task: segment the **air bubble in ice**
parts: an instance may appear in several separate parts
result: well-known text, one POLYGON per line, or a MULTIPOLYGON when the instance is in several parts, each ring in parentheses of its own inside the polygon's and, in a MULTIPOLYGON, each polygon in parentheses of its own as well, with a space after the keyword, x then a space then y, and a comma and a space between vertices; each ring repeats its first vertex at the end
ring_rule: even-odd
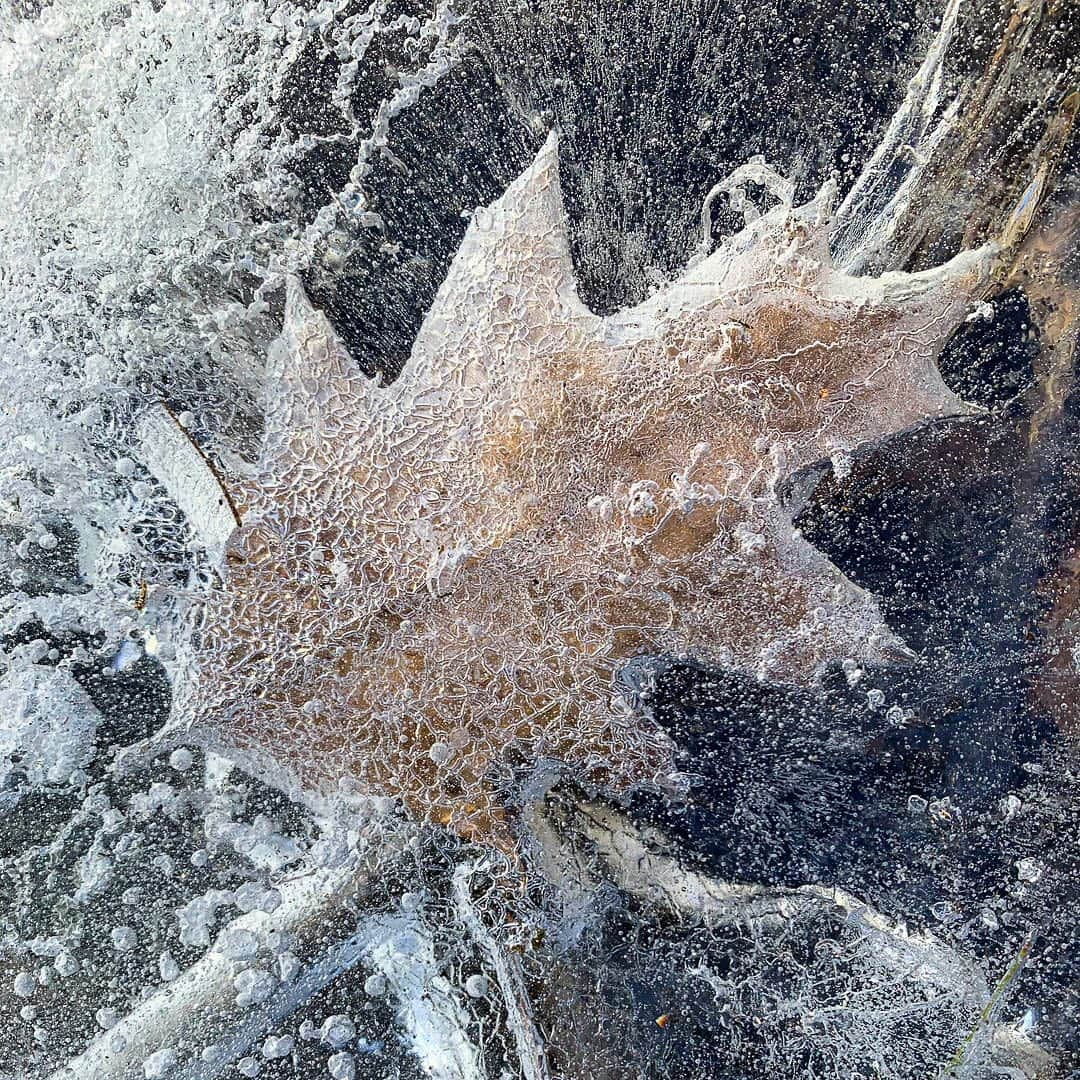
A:
POLYGON ((183 773, 190 769, 193 763, 193 756, 190 750, 183 747, 175 749, 170 755, 169 760, 170 767, 176 771, 183 773))
POLYGON ((253 958, 257 955, 260 944, 260 936, 253 931, 243 927, 235 926, 227 926, 219 935, 215 944, 215 951, 232 960, 244 960, 253 958))
POLYGON ((165 877, 170 877, 174 874, 175 868, 174 860, 167 853, 160 853, 151 860, 151 865, 160 871, 165 877))
POLYGON ((160 977, 165 982, 172 982, 179 976, 180 970, 179 965, 169 952, 165 951, 160 955, 158 964, 160 977))
POLYGON ((271 888, 267 888, 252 882, 245 882, 234 891, 234 905, 243 913, 259 910, 271 914, 281 904, 281 896, 278 890, 271 888))
POLYGON ((352 1054, 345 1052, 339 1052, 330 1056, 327 1063, 328 1071, 333 1080, 354 1080, 356 1073, 355 1059, 352 1054))
POLYGON ((68 977, 74 974, 78 971, 80 966, 78 960, 69 952, 64 951, 59 954, 54 961, 54 968, 61 977, 68 977))
POLYGON ((998 809, 999 815, 1002 821, 1006 823, 1013 820, 1022 807, 1022 802, 1016 795, 1011 793, 999 799, 998 809))
POLYGON ((454 754, 454 749, 448 743, 442 742, 436 742, 429 748, 428 755, 431 761, 437 766, 441 767, 447 765, 453 760, 454 754))
POLYGON ((135 929, 130 926, 119 926, 113 928, 110 935, 111 941, 114 948, 117 952, 127 952, 132 950, 136 947, 137 941, 137 935, 135 929))
POLYGON ((1015 863, 1017 875, 1020 881, 1031 883, 1037 882, 1042 876, 1043 871, 1042 867, 1038 861, 1032 858, 1024 858, 1019 860, 1015 863))
POLYGON ((265 1040, 262 1047, 262 1054, 264 1058, 271 1060, 285 1057, 292 1052, 294 1045, 294 1038, 288 1034, 281 1036, 268 1036, 265 1040))
POLYGON ((354 1023, 348 1016, 341 1014, 335 1014, 325 1019, 320 1029, 320 1039, 336 1049, 345 1046, 355 1037, 356 1031, 354 1023))
POLYGON ((178 1064, 179 1058, 175 1048, 164 1048, 157 1051, 146 1058, 143 1064, 143 1070, 146 1080, 162 1080, 178 1064))
POLYGON ((268 1000, 273 992, 275 984, 273 976, 268 972, 259 968, 248 968, 235 976, 233 983, 236 994, 235 1000, 238 1007, 245 1008, 260 1004, 268 1000))
POLYGON ((97 1010, 95 1017, 97 1023, 99 1027, 106 1031, 116 1026, 119 1021, 119 1014, 114 1008, 106 1007, 102 1007, 97 1010))

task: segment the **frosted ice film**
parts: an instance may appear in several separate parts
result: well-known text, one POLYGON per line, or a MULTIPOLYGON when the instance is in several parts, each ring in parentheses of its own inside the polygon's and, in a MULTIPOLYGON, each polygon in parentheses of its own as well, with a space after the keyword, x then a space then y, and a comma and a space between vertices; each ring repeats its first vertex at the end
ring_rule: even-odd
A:
POLYGON ((414 0, 0 0, 0 1080, 678 1080, 1063 1078, 1080 1067, 1077 733, 1080 729, 1080 395, 1076 390, 1080 15, 1074 4, 821 0, 803 2, 414 0))

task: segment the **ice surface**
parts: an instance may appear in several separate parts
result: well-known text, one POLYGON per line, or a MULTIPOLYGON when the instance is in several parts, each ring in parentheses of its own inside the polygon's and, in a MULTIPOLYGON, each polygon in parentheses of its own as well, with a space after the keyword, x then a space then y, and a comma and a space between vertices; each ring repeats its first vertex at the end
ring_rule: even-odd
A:
MULTIPOLYGON (((1075 769, 1021 747, 1026 774, 995 786, 975 768, 993 734, 924 674, 884 679, 881 665, 912 659, 892 620, 919 631, 922 594, 838 570, 806 509, 815 483, 836 491, 837 513, 931 465, 877 458, 881 441, 912 429, 942 433, 940 468, 979 473, 969 448, 1000 419, 961 402, 934 365, 959 326, 1002 334, 1003 313, 1023 310, 1051 388, 1066 385, 1072 294, 1055 290, 1069 204, 1016 256, 1050 186, 1071 115, 1065 106, 1016 162, 1019 191, 978 199, 943 182, 940 156, 967 122, 973 134, 955 158, 977 180, 1000 134, 989 121, 1018 66, 984 92, 957 81, 958 42, 996 79, 995 56, 1023 55, 1046 87, 1073 77, 1043 41, 1057 16, 1026 6, 1001 38, 960 2, 930 16, 822 3, 790 20, 770 6, 483 5, 204 0, 0 4, 0 1017, 0 1075, 15 1079, 494 1077, 981 1075, 983 1065, 1035 1076, 1067 1037, 1068 943, 1037 956, 1067 864, 1075 769), (877 68, 889 33, 926 50, 871 76, 844 39, 870 18, 877 68), (982 299, 985 283, 1015 254, 1033 305, 982 299), (582 148, 640 114, 625 160, 590 166, 582 148), (878 152, 837 130, 865 122, 879 98, 899 110, 878 152), (670 701, 672 680, 689 670, 723 702, 670 701), (684 162, 683 141, 698 147, 684 177, 641 170, 640 160, 684 162), (988 811, 959 794, 959 776, 987 792, 988 811), (968 725, 964 758, 945 733, 968 725)), ((966 553, 966 577, 993 593, 1001 523, 946 525, 926 506, 880 542, 869 512, 851 517, 880 560, 931 567, 915 540, 937 530, 966 553)), ((1068 561, 1043 598, 1021 558, 1027 607, 1053 606, 1062 681, 1076 649, 1068 561)), ((1016 622, 1037 639, 1041 615, 1001 608, 945 613, 956 641, 1016 622)), ((1030 431, 1003 392, 1019 442, 1016 488, 1056 417, 1049 398, 1030 431)), ((1009 526, 1052 547, 1042 487, 1009 526)))

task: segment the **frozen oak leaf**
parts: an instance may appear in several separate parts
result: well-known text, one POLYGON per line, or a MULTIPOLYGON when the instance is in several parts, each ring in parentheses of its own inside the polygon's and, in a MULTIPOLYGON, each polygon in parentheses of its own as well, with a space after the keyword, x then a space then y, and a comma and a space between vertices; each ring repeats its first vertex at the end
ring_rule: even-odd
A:
POLYGON ((670 779, 670 746, 661 731, 624 698, 616 674, 635 655, 688 656, 786 681, 809 682, 826 661, 848 656, 882 658, 898 649, 874 602, 795 532, 777 485, 804 466, 965 407, 944 385, 933 363, 939 349, 986 280, 988 251, 965 253, 931 272, 856 279, 834 269, 827 256, 828 198, 770 212, 640 306, 604 318, 591 313, 577 297, 567 242, 554 137, 493 206, 478 210, 399 379, 389 387, 365 378, 295 280, 289 283, 284 330, 269 359, 266 435, 256 480, 235 494, 244 518, 226 546, 222 587, 207 598, 197 644, 189 716, 210 721, 232 746, 285 772, 308 791, 352 787, 400 797, 414 812, 499 847, 509 844, 499 792, 511 764, 551 759, 610 792, 670 779))

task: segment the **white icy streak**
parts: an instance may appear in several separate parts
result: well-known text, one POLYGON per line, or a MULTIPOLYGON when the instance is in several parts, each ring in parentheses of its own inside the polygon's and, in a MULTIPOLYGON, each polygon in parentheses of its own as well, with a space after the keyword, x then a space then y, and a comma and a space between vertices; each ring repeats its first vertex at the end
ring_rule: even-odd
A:
POLYGON ((455 905, 459 915, 474 940, 482 950, 496 975, 507 1014, 507 1024, 513 1037, 524 1080, 549 1080, 550 1076, 543 1040, 535 1025, 523 975, 515 957, 506 950, 485 927, 472 902, 469 884, 475 865, 467 862, 456 868, 453 879, 455 905))
MULTIPOLYGON (((195 1052, 168 1075, 173 1080, 211 1080, 267 1029, 357 960, 360 953, 346 943, 328 951, 292 983, 284 983, 275 995, 259 1008, 247 1009, 236 1005, 234 960, 214 949, 139 1006, 115 1026, 98 1036, 80 1056, 53 1074, 52 1080, 127 1080, 141 1076, 145 1059, 163 1049, 184 1047, 195 1052), (207 1032, 228 1029, 221 1056, 214 1062, 202 1062, 199 1051, 210 1041, 207 1032)), ((305 931, 327 919, 367 881, 371 867, 366 861, 340 870, 317 871, 279 886, 282 902, 272 915, 256 910, 233 921, 222 933, 234 935, 246 930, 263 937, 272 932, 294 933, 305 931)))
POLYGON ((874 941, 879 958, 893 969, 953 993, 960 989, 973 1001, 987 999, 985 979, 977 966, 927 932, 915 932, 895 923, 841 888, 810 884, 790 889, 721 881, 687 868, 649 843, 627 819, 607 807, 591 804, 580 808, 577 823, 604 863, 617 886, 625 892, 710 926, 764 923, 776 917, 788 922, 809 906, 831 911, 874 941))
POLYGON ((934 124, 941 102, 941 88, 944 58, 953 38, 962 0, 948 0, 940 27, 916 75, 911 81, 904 101, 894 116, 877 148, 836 213, 831 240, 834 263, 846 273, 857 274, 865 271, 891 235, 933 151, 955 122, 957 102, 950 103, 939 120, 934 124))
POLYGON ((98 1036, 82 1054, 52 1075, 51 1080, 135 1080, 142 1077, 144 1062, 161 1051, 176 1050, 178 1062, 168 1073, 170 1080, 210 1080, 222 1074, 259 1039, 340 974, 363 962, 383 975, 397 1001, 397 1014, 425 1076, 432 1080, 484 1080, 479 1051, 467 1034, 468 1017, 449 982, 439 974, 433 942, 416 916, 376 914, 359 917, 354 934, 329 946, 318 940, 323 929, 334 926, 389 855, 381 849, 357 857, 344 868, 314 869, 278 885, 282 904, 271 913, 256 910, 234 920, 220 932, 216 947, 110 1029, 98 1036), (264 942, 272 934, 293 939, 309 939, 312 959, 295 978, 280 983, 268 1000, 254 1007, 237 1004, 236 963, 228 944, 249 934, 264 942), (204 1060, 201 1051, 213 1042, 216 1052, 212 1060, 204 1060))
POLYGON ((429 1080, 484 1080, 485 1074, 478 1049, 467 1034, 467 1016, 451 983, 439 972, 432 941, 415 918, 384 914, 368 918, 358 936, 366 963, 384 976, 398 1002, 397 1020, 407 1033, 419 1065, 429 1080))
MULTIPOLYGON (((450 0, 435 3, 432 16, 425 21, 424 28, 436 41, 429 60, 415 72, 399 72, 399 84, 390 96, 379 103, 368 134, 361 138, 362 126, 356 119, 346 94, 339 92, 334 99, 351 123, 349 135, 307 136, 312 144, 360 139, 348 184, 319 210, 300 236, 287 241, 284 253, 271 258, 266 276, 258 291, 258 304, 265 304, 267 295, 280 286, 288 276, 313 262, 321 245, 331 234, 341 212, 343 198, 354 201, 352 216, 363 228, 382 227, 382 219, 369 205, 363 182, 373 168, 371 162, 377 152, 396 162, 389 147, 391 126, 398 117, 416 104, 424 90, 434 86, 459 63, 463 50, 462 44, 452 32, 458 20, 450 0)), ((366 33, 361 37, 360 54, 366 52, 373 35, 366 33)), ((403 16, 401 20, 382 28, 384 32, 408 20, 403 16)), ((354 71, 355 63, 345 69, 354 71)))

